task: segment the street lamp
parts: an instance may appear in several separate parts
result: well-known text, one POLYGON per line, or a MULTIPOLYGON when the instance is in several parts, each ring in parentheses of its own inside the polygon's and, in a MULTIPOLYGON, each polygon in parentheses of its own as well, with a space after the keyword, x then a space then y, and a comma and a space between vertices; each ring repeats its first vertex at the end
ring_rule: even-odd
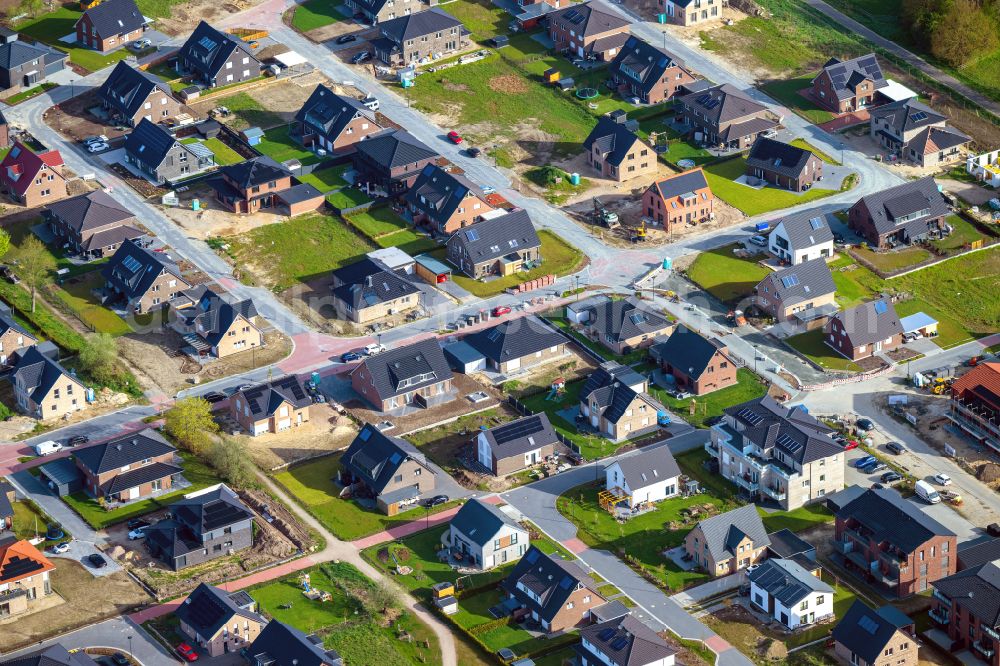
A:
POLYGON ((758 356, 757 349, 758 351, 758 346, 757 344, 753 344, 754 354, 754 369, 755 375, 757 372, 757 364, 758 356))
POLYGON ((132 647, 132 640, 133 636, 131 634, 127 636, 127 637, 129 645, 129 656, 130 660, 134 660, 134 657, 132 647))

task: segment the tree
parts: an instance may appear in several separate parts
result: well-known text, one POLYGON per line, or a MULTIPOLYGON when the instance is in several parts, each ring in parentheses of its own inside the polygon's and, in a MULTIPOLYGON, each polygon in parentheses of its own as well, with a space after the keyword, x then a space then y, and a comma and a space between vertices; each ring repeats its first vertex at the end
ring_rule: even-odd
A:
POLYGON ((199 397, 191 397, 178 400, 174 406, 164 414, 166 432, 170 435, 184 448, 196 454, 203 454, 208 450, 213 434, 217 433, 219 428, 212 416, 210 403, 199 397))
POLYGON ((974 0, 953 0, 950 6, 936 26, 930 38, 930 46, 932 54, 950 65, 957 67, 996 49, 999 44, 995 26, 990 18, 974 0))
POLYGON ((21 278, 30 289, 31 293, 31 312, 35 313, 36 297, 37 289, 45 285, 51 278, 51 273, 56 267, 55 259, 42 242, 36 237, 32 235, 27 237, 21 245, 15 252, 13 256, 18 265, 17 270, 21 278))
POLYGON ((0 229, 0 259, 7 254, 10 248, 11 239, 9 233, 2 229, 0 229))
POLYGON ((224 437, 216 440, 212 445, 209 455, 210 463, 224 480, 231 486, 237 489, 245 489, 255 487, 257 483, 257 474, 245 445, 241 440, 231 437, 224 437))
POLYGON ((117 378, 119 370, 117 362, 119 351, 116 339, 107 333, 97 333, 87 337, 84 344, 79 353, 81 363, 84 370, 96 381, 106 385, 111 383, 117 378))
POLYGON ((367 596, 367 604, 364 604, 368 613, 373 616, 384 615, 390 610, 394 610, 400 608, 401 602, 396 588, 386 582, 383 581, 376 584, 369 592, 367 596))

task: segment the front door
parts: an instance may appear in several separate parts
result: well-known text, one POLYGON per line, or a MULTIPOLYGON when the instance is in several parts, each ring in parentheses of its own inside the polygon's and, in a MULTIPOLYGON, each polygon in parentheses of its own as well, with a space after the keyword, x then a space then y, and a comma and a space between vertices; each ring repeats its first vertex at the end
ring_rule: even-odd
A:
POLYGON ((138 487, 134 487, 129 490, 128 494, 128 498, 131 499, 137 499, 139 496, 139 489, 138 487))

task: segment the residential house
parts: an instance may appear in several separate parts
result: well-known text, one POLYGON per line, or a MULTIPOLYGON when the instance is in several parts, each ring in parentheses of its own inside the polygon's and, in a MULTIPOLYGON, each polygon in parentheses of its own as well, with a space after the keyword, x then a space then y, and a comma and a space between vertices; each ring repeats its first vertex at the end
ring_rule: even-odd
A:
POLYGON ((876 56, 871 53, 845 62, 833 57, 825 64, 821 72, 813 79, 811 91, 814 99, 818 104, 838 114, 851 112, 867 108, 878 102, 877 91, 888 86, 876 56))
POLYGON ((61 154, 56 150, 35 153, 19 141, 15 141, 13 146, 0 163, 0 188, 15 202, 29 208, 40 206, 69 196, 66 181, 62 171, 64 164, 61 154))
POLYGON ((650 357, 656 361, 665 374, 673 377, 676 389, 696 395, 703 395, 738 384, 738 367, 733 358, 729 355, 727 346, 720 340, 715 338, 707 338, 683 325, 678 325, 667 339, 650 347, 650 357))
POLYGON ((927 176, 863 197, 849 209, 848 218, 849 227, 865 239, 873 249, 884 250, 902 244, 909 244, 928 237, 934 237, 944 229, 944 218, 950 214, 947 202, 938 189, 933 177, 927 176))
POLYGON ((483 571, 489 570, 515 561, 524 555, 529 546, 529 531, 514 521, 493 504, 477 499, 471 499, 462 506, 449 523, 449 541, 453 553, 460 556, 464 565, 483 571))
POLYGON ((17 322, 10 307, 5 303, 0 302, 0 367, 7 366, 12 353, 18 350, 38 344, 38 339, 17 322))
POLYGON ((332 293, 338 318, 361 324, 365 324, 411 311, 422 306, 423 294, 411 281, 379 260, 367 257, 361 260, 333 271, 332 293))
POLYGON ((180 631, 201 649, 201 654, 210 657, 216 657, 229 653, 236 653, 248 646, 258 637, 268 621, 256 612, 256 602, 244 591, 230 592, 206 583, 200 583, 174 610, 174 616, 179 622, 180 631))
POLYGON ((226 208, 235 213, 250 214, 269 209, 274 209, 292 216, 316 210, 324 205, 324 195, 312 185, 296 181, 287 169, 268 156, 259 156, 238 163, 225 166, 219 170, 219 177, 210 179, 208 183, 215 193, 216 199, 226 208))
POLYGON ((0 534, 4 530, 9 530, 13 528, 14 517, 15 513, 14 506, 16 495, 14 487, 7 478, 0 478, 0 534))
POLYGON ((678 91, 681 86, 693 82, 695 78, 691 71, 672 54, 634 36, 629 36, 609 67, 609 74, 619 94, 626 99, 636 98, 644 104, 657 104, 671 100, 678 91))
POLYGON ((477 279, 493 275, 510 276, 541 263, 541 241, 526 210, 518 209, 511 212, 483 220, 452 235, 446 243, 448 260, 468 276, 477 279))
POLYGON ((605 468, 605 488, 623 501, 629 509, 634 509, 643 505, 658 502, 677 495, 680 490, 679 478, 681 471, 672 454, 667 446, 644 448, 637 454, 617 459, 605 468))
POLYGON ((422 12, 437 4, 437 0, 347 0, 346 5, 355 15, 360 14, 366 21, 372 25, 399 17, 422 12))
POLYGON ((40 43, 30 44, 18 40, 16 33, 0 45, 0 89, 30 89, 45 82, 48 77, 62 70, 69 55, 46 46, 40 43))
POLYGON ((986 563, 1000 559, 1000 537, 991 537, 985 535, 975 539, 964 541, 958 545, 958 555, 957 570, 961 571, 979 566, 986 563))
POLYGON ((667 22, 687 27, 699 25, 709 21, 721 19, 723 17, 725 4, 724 0, 661 0, 662 12, 666 17, 667 22))
POLYGON ((27 540, 18 540, 11 536, 0 541, 0 585, 4 590, 0 600, 0 616, 7 617, 20 614, 32 610, 39 600, 52 594, 50 574, 56 567, 33 545, 27 540))
POLYGON ((50 343, 42 343, 18 350, 8 356, 8 360, 13 366, 9 379, 13 387, 17 408, 23 413, 39 419, 52 419, 65 416, 73 412, 82 410, 86 405, 86 386, 58 362, 58 349, 50 343))
POLYGON ((957 572, 957 541, 955 533, 925 513, 916 505, 902 498, 899 492, 891 488, 866 490, 835 513, 835 551, 844 568, 900 599, 926 591, 928 585, 957 572))
POLYGON ((252 299, 239 299, 228 293, 203 287, 194 289, 201 294, 198 298, 184 307, 175 308, 176 318, 174 327, 199 355, 210 354, 217 358, 224 358, 247 350, 264 347, 264 335, 257 323, 258 311, 252 299))
POLYGON ((760 135, 754 142, 746 159, 746 172, 748 176, 762 180, 776 186, 797 192, 807 191, 817 182, 822 179, 823 161, 809 150, 760 135))
POLYGON ((980 364, 955 380, 950 389, 950 407, 947 415, 957 426, 981 443, 996 452, 1000 453, 1000 362, 989 362, 980 364))
POLYGON ((146 71, 130 66, 123 61, 119 61, 111 73, 98 90, 98 98, 112 121, 134 127, 144 119, 157 123, 161 123, 182 113, 182 104, 174 98, 170 87, 158 77, 146 71))
POLYGON ((564 357, 566 353, 566 345, 569 341, 563 334, 555 330, 533 314, 513 319, 509 319, 491 327, 472 333, 462 340, 485 357, 489 369, 503 375, 508 375, 564 357))
POLYGON ((895 349, 903 344, 903 329, 893 304, 885 300, 878 300, 861 304, 833 315, 824 327, 824 336, 827 344, 843 356, 854 361, 895 349))
POLYGON ((141 431, 109 440, 101 443, 75 449, 74 461, 83 479, 83 489, 93 497, 121 503, 148 497, 172 489, 177 481, 182 481, 183 469, 176 464, 178 457, 177 451, 157 431, 147 428, 141 431))
POLYGON ((754 503, 702 520, 686 535, 684 545, 685 551, 701 569, 713 577, 723 577, 745 569, 752 564, 756 564, 765 558, 770 541, 754 503))
POLYGON ((261 73, 261 64, 253 54, 249 45, 236 36, 222 32, 202 20, 178 51, 176 59, 176 68, 179 74, 190 77, 195 82, 209 88, 228 85, 258 78, 261 73))
POLYGON ((76 41, 83 47, 102 52, 108 52, 124 46, 129 42, 139 39, 144 33, 147 27, 147 22, 134 0, 102 0, 100 3, 86 10, 75 23, 76 41))
POLYGON ((334 155, 341 155, 353 151, 356 144, 385 129, 376 121, 376 114, 355 98, 336 94, 323 84, 318 84, 310 96, 295 115, 296 133, 298 140, 308 147, 317 146, 334 155))
POLYGON ((366 423, 341 457, 340 483, 350 490, 352 497, 369 497, 374 499, 379 510, 392 517, 416 504, 422 496, 434 490, 436 483, 436 472, 430 466, 426 458, 409 443, 399 438, 388 436, 370 423, 366 423))
POLYGON ((947 126, 947 117, 914 98, 886 104, 872 110, 869 124, 871 137, 893 154, 924 167, 933 167, 961 159, 962 150, 972 139, 959 130, 947 126))
POLYGON ((355 182, 366 186, 369 191, 383 192, 389 196, 401 195, 413 185, 425 166, 436 162, 439 157, 438 153, 425 145, 404 130, 393 129, 372 136, 356 145, 356 149, 352 157, 354 169, 358 172, 355 182))
POLYGON ((480 430, 476 437, 476 451, 477 461, 495 475, 501 477, 522 471, 542 462, 554 454, 559 439, 546 414, 542 413, 526 416, 505 424, 480 430))
POLYGON ((379 37, 370 42, 376 58, 387 66, 401 67, 447 56, 453 53, 467 49, 471 44, 468 32, 460 20, 436 7, 424 11, 398 16, 378 24, 379 37))
POLYGON ((200 143, 185 144, 178 140, 167 129, 143 117, 127 137, 124 144, 125 164, 129 166, 155 184, 166 184, 195 175, 208 168, 215 166, 214 154, 200 143))
POLYGON ((785 406, 766 395, 759 398, 724 409, 724 421, 711 427, 711 440, 705 447, 719 463, 719 474, 735 484, 754 501, 776 503, 782 510, 792 510, 820 500, 844 487, 844 449, 832 439, 833 430, 810 415, 800 406, 785 406))
POLYGON ((672 231, 675 226, 683 224, 696 225, 714 218, 714 197, 703 171, 701 167, 670 176, 652 183, 643 195, 642 208, 648 221, 663 228, 664 231, 672 231))
POLYGON ((84 194, 48 204, 42 211, 43 220, 48 223, 56 242, 71 253, 90 259, 111 257, 122 244, 144 236, 133 213, 102 190, 94 190, 84 194))
POLYGON ((631 299, 614 300, 606 298, 596 302, 581 313, 581 332, 588 338, 599 343, 616 354, 626 354, 632 351, 651 346, 657 337, 670 334, 674 326, 672 322, 664 316, 631 299))
POLYGON ((437 340, 430 338, 390 350, 364 359, 349 373, 353 389, 373 406, 376 411, 387 412, 415 407, 432 407, 455 399, 456 393, 452 386, 453 375, 437 340))
POLYGON ((782 217, 768 235, 768 249, 783 262, 794 265, 818 258, 832 258, 834 251, 834 238, 832 230, 823 215, 818 215, 812 211, 782 217))
POLYGON ((604 604, 606 600, 598 593, 595 581, 574 562, 563 560, 559 555, 546 555, 535 546, 531 546, 500 585, 509 598, 518 604, 520 611, 514 615, 524 614, 539 624, 544 632, 549 633, 567 631, 587 623, 592 609, 604 604))
POLYGON ((192 286, 180 275, 180 269, 162 252, 154 252, 130 242, 122 244, 100 272, 105 281, 105 304, 114 307, 120 307, 128 313, 145 313, 166 306, 170 300, 192 286))
POLYGON ((647 143, 643 142, 629 126, 626 112, 618 110, 599 118, 597 124, 585 140, 582 146, 587 153, 587 162, 601 177, 621 182, 634 178, 654 174, 657 170, 657 154, 647 143))
POLYGON ((839 662, 848 666, 916 666, 918 662, 918 643, 914 634, 914 622, 893 606, 884 606, 873 610, 856 598, 851 606, 834 628, 831 635, 834 642, 834 654, 839 662))
POLYGON ((247 650, 247 660, 251 666, 344 666, 343 660, 335 650, 325 650, 322 638, 314 634, 308 635, 289 625, 277 620, 271 620, 265 627, 247 650))
POLYGON ((629 35, 629 21, 612 12, 609 8, 597 2, 587 1, 548 13, 548 30, 556 51, 567 51, 580 58, 610 61, 624 45, 629 35))
POLYGON ((157 522, 145 529, 145 545, 151 556, 161 561, 173 570, 177 571, 249 548, 253 545, 253 524, 254 514, 243 504, 238 495, 224 484, 218 484, 186 495, 168 506, 169 518, 157 522))
POLYGON ((451 235, 460 229, 471 225, 481 220, 483 215, 494 210, 493 206, 487 202, 487 196, 480 187, 463 175, 446 171, 436 164, 427 164, 403 198, 415 224, 425 226, 434 233, 451 235))
POLYGON ((815 258, 768 274, 754 289, 753 305, 778 322, 798 321, 810 330, 823 325, 831 315, 837 312, 836 289, 830 269, 823 258, 815 258))
POLYGON ((974 656, 992 666, 996 666, 1000 660, 1000 581, 1000 561, 991 561, 932 582, 934 590, 929 616, 939 630, 943 630, 952 641, 951 653, 955 654, 968 649, 974 656))
POLYGON ((52 643, 47 647, 39 649, 24 655, 0 661, 0 665, 5 666, 98 666, 96 662, 88 655, 82 651, 69 652, 61 643, 52 643))
POLYGON ((793 630, 833 617, 834 589, 820 578, 791 560, 777 558, 767 560, 748 575, 750 586, 750 599, 752 604, 788 629, 793 630))
POLYGON ((614 441, 620 441, 658 430, 658 415, 666 409, 643 391, 638 391, 608 373, 604 384, 594 388, 594 372, 585 384, 580 393, 580 412, 585 418, 588 425, 602 435, 614 441))
POLYGON ((580 392, 582 394, 588 394, 602 387, 611 385, 617 382, 630 388, 637 393, 647 392, 648 382, 646 376, 637 372, 630 367, 618 363, 614 361, 608 361, 603 363, 586 378, 580 392))
POLYGON ((269 433, 278 433, 303 424, 309 421, 312 398, 306 392, 298 378, 292 374, 246 388, 242 388, 230 397, 230 412, 232 417, 245 431, 254 436, 269 433))
POLYGON ((573 647, 577 655, 579 666, 674 666, 676 650, 646 624, 629 613, 620 617, 580 628, 580 643, 573 647))
POLYGON ((808 571, 821 573, 821 568, 817 562, 817 556, 816 547, 798 536, 789 527, 767 534, 770 542, 767 548, 767 557, 786 559, 794 561, 808 571))
POLYGON ((750 99, 728 83, 686 94, 677 99, 675 113, 694 136, 696 140, 728 150, 744 150, 749 148, 759 136, 772 131, 778 126, 778 122, 770 117, 766 107, 750 99))

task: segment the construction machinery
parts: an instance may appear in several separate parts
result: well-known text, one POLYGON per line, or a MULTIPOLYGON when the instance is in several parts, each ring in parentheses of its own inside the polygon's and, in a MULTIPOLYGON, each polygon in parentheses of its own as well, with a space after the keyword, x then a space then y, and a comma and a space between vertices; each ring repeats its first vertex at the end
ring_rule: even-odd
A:
POLYGON ((619 216, 605 207, 597 196, 593 198, 594 209, 594 216, 596 223, 600 224, 609 229, 614 229, 620 225, 619 216))
POLYGON ((934 380, 933 385, 929 388, 934 395, 941 395, 947 392, 953 382, 952 378, 937 377, 934 380))
POLYGON ((631 228, 630 231, 630 238, 631 242, 636 242, 645 241, 647 238, 647 229, 645 220, 641 220, 640 226, 631 228))
POLYGON ((727 318, 730 323, 736 326, 743 326, 747 324, 747 321, 742 310, 732 310, 727 313, 727 318))

